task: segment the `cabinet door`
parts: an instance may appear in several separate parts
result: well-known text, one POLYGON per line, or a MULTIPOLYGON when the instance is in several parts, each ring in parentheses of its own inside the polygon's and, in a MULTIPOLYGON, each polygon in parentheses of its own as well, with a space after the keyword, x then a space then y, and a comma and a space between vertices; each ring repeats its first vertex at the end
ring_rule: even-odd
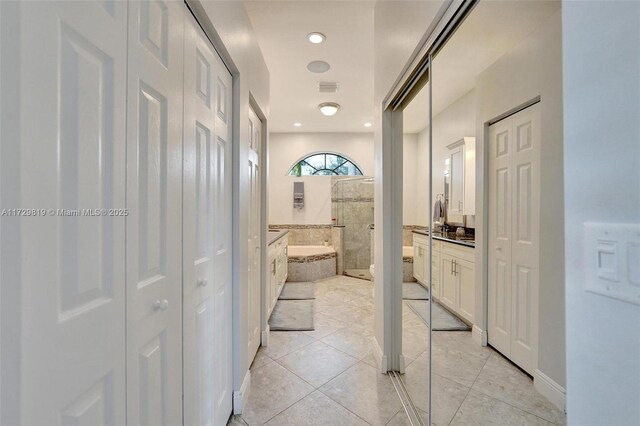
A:
POLYGON ((465 162, 464 153, 464 145, 460 145, 450 151, 449 160, 449 192, 448 215, 450 220, 457 222, 461 222, 463 213, 464 203, 464 166, 465 162))
POLYGON ((422 245, 414 243, 414 257, 413 270, 413 274, 417 281, 424 283, 424 275, 423 277, 424 267, 423 257, 422 255, 423 249, 422 245))
POLYGON ((441 273, 440 262, 440 257, 437 253, 434 246, 434 254, 432 258, 432 264, 433 268, 432 275, 431 291, 434 297, 439 297, 440 290, 439 289, 441 280, 440 271, 441 273))
POLYGON ((456 309, 457 295, 458 287, 457 278, 454 271, 454 258, 449 255, 442 254, 440 263, 441 267, 440 298, 440 302, 454 310, 456 309))
POLYGON ((474 264, 465 260, 455 259, 454 270, 458 283, 458 293, 459 295, 456 310, 462 317, 472 322, 474 317, 475 305, 475 287, 474 264))

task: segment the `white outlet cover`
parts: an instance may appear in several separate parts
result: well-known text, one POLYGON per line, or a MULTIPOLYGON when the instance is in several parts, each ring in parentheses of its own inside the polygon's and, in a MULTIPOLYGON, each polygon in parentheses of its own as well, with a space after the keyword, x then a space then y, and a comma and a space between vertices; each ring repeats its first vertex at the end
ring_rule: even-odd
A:
POLYGON ((590 223, 584 223, 584 253, 583 257, 585 276, 585 289, 590 292, 640 305, 640 224, 590 223))

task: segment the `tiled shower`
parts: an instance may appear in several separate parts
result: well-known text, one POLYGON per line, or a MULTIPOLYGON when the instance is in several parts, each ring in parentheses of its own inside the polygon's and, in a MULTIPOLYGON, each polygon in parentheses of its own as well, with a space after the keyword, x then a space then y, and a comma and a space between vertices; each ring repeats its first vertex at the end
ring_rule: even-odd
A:
POLYGON ((369 271, 371 252, 371 245, 369 229, 374 222, 374 183, 372 177, 352 178, 342 178, 334 177, 332 184, 332 216, 334 225, 344 226, 344 273, 357 278, 370 279, 369 271))

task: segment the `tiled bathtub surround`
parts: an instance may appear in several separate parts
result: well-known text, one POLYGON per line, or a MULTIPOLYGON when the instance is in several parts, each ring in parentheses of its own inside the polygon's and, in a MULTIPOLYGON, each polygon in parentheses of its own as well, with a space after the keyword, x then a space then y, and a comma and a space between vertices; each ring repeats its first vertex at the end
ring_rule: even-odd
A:
POLYGON ((331 247, 332 244, 332 225, 318 224, 301 225, 291 224, 273 224, 268 227, 275 230, 289 230, 289 245, 324 245, 326 240, 331 247))
POLYGON ((311 254, 305 255, 292 255, 292 252, 295 253, 295 247, 289 246, 288 269, 288 281, 293 282, 305 282, 318 280, 336 275, 336 253, 311 254))
MULTIPOLYGON (((405 236, 403 243, 403 282, 415 282, 416 280, 413 276, 413 237, 410 238, 411 244, 406 244, 409 240, 406 238, 406 234, 407 230, 405 229, 402 236, 405 236)), ((371 264, 374 264, 375 247, 374 238, 374 229, 371 229, 369 235, 370 233, 371 249, 371 264)), ((414 229, 420 229, 425 227, 414 226, 410 226, 409 232, 412 233, 414 229)))

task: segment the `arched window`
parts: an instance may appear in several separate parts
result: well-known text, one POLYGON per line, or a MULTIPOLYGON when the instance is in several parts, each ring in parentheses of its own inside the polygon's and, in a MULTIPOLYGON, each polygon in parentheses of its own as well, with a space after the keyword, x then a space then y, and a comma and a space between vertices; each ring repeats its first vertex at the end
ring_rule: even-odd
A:
POLYGON ((340 175, 344 176, 351 175, 363 175, 359 167, 352 161, 340 155, 332 153, 317 153, 308 156, 296 163, 289 171, 288 175, 297 176, 326 175, 340 175))

